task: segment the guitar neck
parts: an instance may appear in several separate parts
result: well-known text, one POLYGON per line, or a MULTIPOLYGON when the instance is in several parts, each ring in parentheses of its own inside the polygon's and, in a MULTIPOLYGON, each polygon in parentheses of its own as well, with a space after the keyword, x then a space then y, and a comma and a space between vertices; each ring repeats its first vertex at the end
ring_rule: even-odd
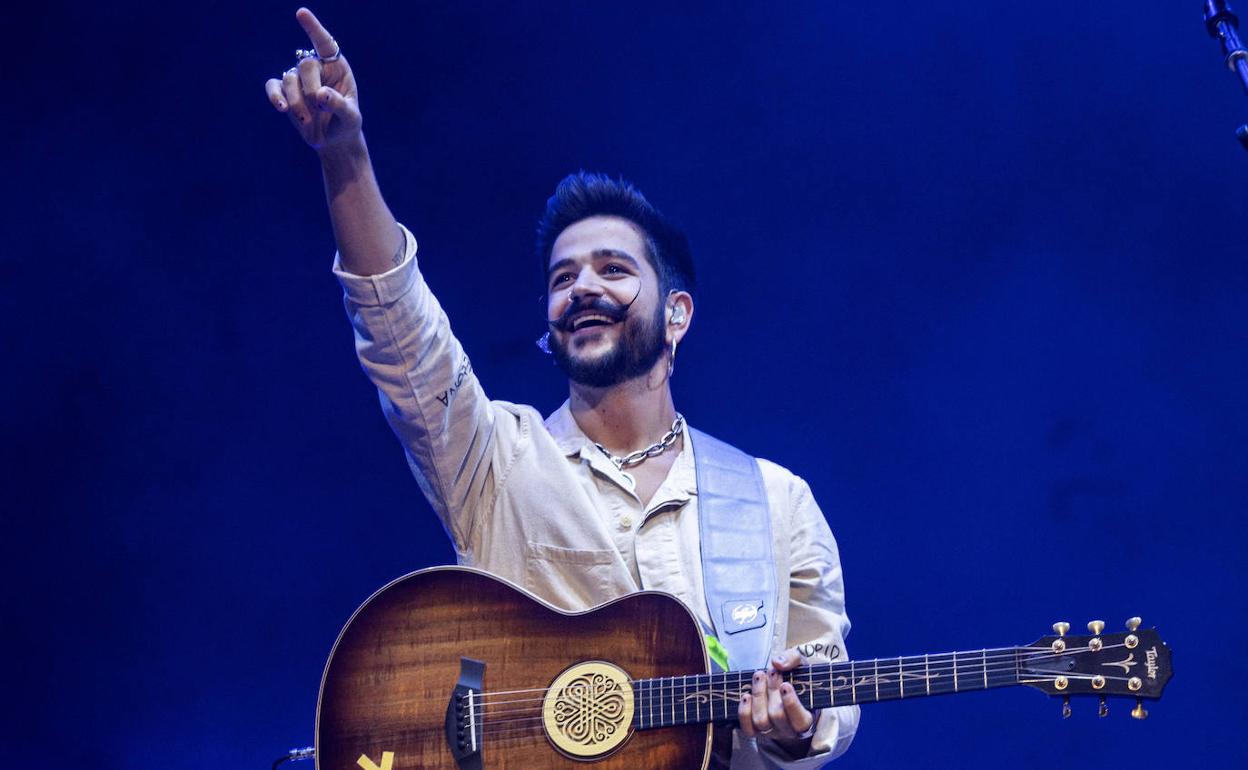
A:
MULTIPOLYGON (((785 673, 783 678, 791 683, 803 705, 812 710, 825 708, 957 693, 1021 684, 1023 676, 1020 656, 1025 647, 1003 648, 892 658, 819 664, 802 667, 785 673)), ((740 695, 751 688, 753 671, 735 671, 722 673, 638 680, 633 683, 635 698, 634 726, 639 730, 689 724, 736 721, 740 695)))

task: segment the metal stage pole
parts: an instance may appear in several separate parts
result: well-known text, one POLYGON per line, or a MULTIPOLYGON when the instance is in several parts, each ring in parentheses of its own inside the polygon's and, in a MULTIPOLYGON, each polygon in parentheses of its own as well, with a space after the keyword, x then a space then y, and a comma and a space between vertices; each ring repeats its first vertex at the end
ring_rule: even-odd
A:
MULTIPOLYGON (((1225 0, 1206 0, 1204 17, 1207 30, 1211 36, 1220 41, 1227 66, 1238 76, 1246 92, 1248 92, 1248 50, 1243 45, 1237 33, 1238 19, 1225 0)), ((1248 125, 1243 125, 1237 130, 1236 134, 1242 146, 1248 151, 1248 125)))

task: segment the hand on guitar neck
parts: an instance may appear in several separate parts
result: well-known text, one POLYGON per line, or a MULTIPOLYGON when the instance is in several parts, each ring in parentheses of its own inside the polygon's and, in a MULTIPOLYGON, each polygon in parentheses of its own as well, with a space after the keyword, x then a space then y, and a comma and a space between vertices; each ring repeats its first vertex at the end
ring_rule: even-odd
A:
POLYGON ((802 657, 796 649, 789 649, 774 658, 767 671, 755 671, 751 685, 751 692, 743 695, 738 708, 738 719, 740 728, 745 735, 753 737, 763 734, 778 742, 793 754, 804 753, 807 738, 798 737, 809 732, 816 718, 800 701, 792 685, 782 679, 781 672, 794 670, 802 664, 802 657))

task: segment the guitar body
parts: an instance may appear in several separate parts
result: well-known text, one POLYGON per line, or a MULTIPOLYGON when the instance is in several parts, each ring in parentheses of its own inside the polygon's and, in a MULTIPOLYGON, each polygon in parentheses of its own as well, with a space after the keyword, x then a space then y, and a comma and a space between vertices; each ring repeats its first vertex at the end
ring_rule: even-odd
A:
POLYGON ((626 739, 600 756, 576 756, 561 749, 549 735, 540 700, 555 680, 574 664, 603 660, 623 670, 631 680, 705 673, 709 665, 699 623, 677 599, 657 592, 633 594, 579 614, 560 611, 509 583, 480 571, 454 567, 439 567, 412 573, 382 588, 361 606, 341 633, 325 669, 319 698, 316 733, 316 754, 318 770, 414 770, 468 767, 523 770, 576 767, 686 770, 708 766, 711 730, 709 724, 628 731, 626 739), (447 728, 448 705, 461 679, 461 657, 483 662, 484 712, 489 719, 478 736, 480 753, 461 764, 453 754, 447 728))

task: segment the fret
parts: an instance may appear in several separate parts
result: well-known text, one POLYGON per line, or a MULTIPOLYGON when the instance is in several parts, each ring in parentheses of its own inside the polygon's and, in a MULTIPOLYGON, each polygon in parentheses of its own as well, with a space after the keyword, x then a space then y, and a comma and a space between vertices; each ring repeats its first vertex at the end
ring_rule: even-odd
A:
POLYGON ((645 694, 647 680, 643 679, 637 681, 635 704, 636 717, 639 730, 646 729, 645 718, 646 695, 645 694))
POLYGON ((646 706, 648 726, 652 728, 655 726, 655 720, 654 703, 656 695, 656 680, 652 678, 647 683, 647 704, 646 706))
POLYGON ((882 671, 879 659, 874 661, 874 689, 876 702, 892 698, 893 694, 890 690, 894 683, 890 677, 886 664, 882 671))
POLYGON ((654 679, 645 679, 645 725, 652 729, 654 725, 654 679))
POLYGON ((650 723, 651 727, 662 727, 662 718, 663 682, 662 678, 652 678, 650 689, 651 694, 650 703, 650 723))
POLYGON ((835 665, 829 663, 818 666, 813 672, 812 683, 812 703, 816 704, 821 708, 831 707, 836 705, 835 665), (823 699, 826 692, 826 703, 823 699))
POLYGON ((723 697, 718 699, 724 712, 720 716, 721 720, 728 720, 730 700, 727 696, 729 692, 729 677, 733 675, 728 673, 714 675, 718 679, 718 683, 715 687, 715 691, 723 694, 723 697))
POLYGON ((644 730, 649 727, 649 720, 646 716, 650 708, 650 679, 642 679, 637 683, 640 687, 638 699, 638 729, 644 730))
POLYGON ((663 679, 663 699, 661 702, 661 710, 660 719, 663 726, 670 726, 674 715, 675 691, 675 677, 668 677, 663 679))
MULTIPOLYGON (((813 711, 815 709, 823 706, 816 706, 816 679, 817 675, 815 665, 808 668, 807 685, 807 691, 810 703, 809 709, 813 711)), ((832 695, 829 689, 829 697, 832 695)))
MULTIPOLYGON (((799 694, 799 701, 810 710, 993 688, 1017 684, 1022 680, 1025 647, 993 650, 968 651, 806 665, 782 675, 799 694), (915 686, 921 679, 922 689, 915 686), (849 693, 848 703, 843 695, 849 693)), ((737 721, 740 694, 751 690, 752 670, 642 679, 633 683, 635 711, 633 722, 635 729, 651 729, 679 725, 737 721)))
POLYGON ((671 684, 670 702, 671 706, 671 720, 670 724, 674 725, 678 723, 676 717, 677 691, 676 688, 676 677, 671 677, 671 684))
POLYGON ((676 698, 676 677, 669 677, 665 679, 664 691, 665 696, 663 713, 662 718, 665 727, 674 724, 674 713, 676 698))
POLYGON ((661 677, 654 679, 654 688, 655 696, 653 704, 653 725, 660 728, 665 726, 664 720, 665 712, 665 680, 661 677))
POLYGON ((836 706, 835 673, 835 667, 831 664, 829 664, 827 674, 827 688, 829 700, 827 705, 832 706, 836 706))
POLYGON ((662 677, 658 677, 653 680, 653 687, 654 697, 652 703, 652 726, 660 728, 664 726, 664 699, 665 693, 664 680, 662 677))
POLYGON ((676 716, 676 712, 678 699, 678 692, 677 677, 674 676, 669 678, 668 701, 668 712, 667 716, 669 725, 673 725, 678 724, 676 716))
POLYGON ((665 689, 666 699, 664 715, 665 725, 669 726, 675 724, 676 688, 676 677, 668 677, 665 689))
POLYGON ((644 729, 644 725, 642 717, 643 711, 643 697, 644 679, 639 679, 634 682, 634 718, 638 730, 644 729))
POLYGON ((680 681, 680 708, 681 724, 689 725, 689 680, 688 676, 681 676, 680 681))
POLYGON ((689 720, 686 716, 686 723, 692 722, 699 724, 703 723, 701 712, 701 704, 699 699, 690 697, 692 692, 696 693, 702 686, 701 681, 701 677, 697 675, 693 675, 693 688, 691 690, 687 682, 684 694, 684 698, 686 713, 691 700, 694 706, 694 712, 693 719, 689 720))

